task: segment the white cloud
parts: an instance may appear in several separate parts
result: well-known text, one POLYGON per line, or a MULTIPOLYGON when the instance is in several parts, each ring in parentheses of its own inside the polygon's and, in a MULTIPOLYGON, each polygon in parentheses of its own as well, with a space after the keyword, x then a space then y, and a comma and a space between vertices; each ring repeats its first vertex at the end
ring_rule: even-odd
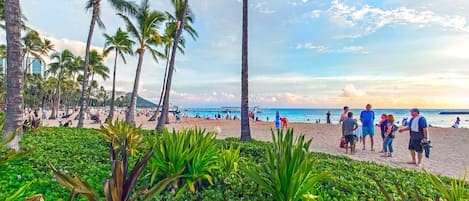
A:
POLYGON ((343 94, 341 94, 345 97, 349 97, 351 98, 363 96, 367 93, 366 92, 358 89, 352 84, 347 84, 343 89, 343 94))
POLYGON ((321 15, 322 11, 320 10, 315 10, 311 11, 311 17, 314 18, 319 18, 321 15))
POLYGON ((323 53, 327 52, 329 48, 327 46, 321 45, 315 45, 311 43, 307 43, 303 44, 297 44, 296 50, 297 49, 312 49, 317 51, 318 52, 323 53))
POLYGON ((439 49, 433 52, 434 57, 435 56, 439 56, 439 57, 443 56, 450 59, 456 59, 469 60, 469 36, 459 36, 457 37, 452 37, 448 40, 446 40, 443 46, 439 49))
MULTIPOLYGON (((80 41, 72 40, 65 38, 58 39, 56 38, 46 36, 45 38, 46 38, 51 41, 54 45, 54 49, 57 51, 61 51, 67 49, 69 50, 76 55, 84 57, 85 53, 86 45, 86 43, 80 41)), ((94 49, 100 52, 103 50, 103 47, 93 46, 92 45, 91 49, 94 49)))
POLYGON ((276 11, 268 7, 268 6, 266 1, 261 1, 263 2, 259 2, 254 5, 254 8, 258 10, 260 13, 265 14, 272 14, 276 12, 276 11))
POLYGON ((349 27, 359 28, 360 33, 347 34, 338 38, 356 38, 373 33, 387 25, 396 24, 415 24, 421 27, 432 25, 436 25, 458 31, 465 32, 469 32, 469 27, 464 17, 456 15, 440 15, 432 11, 426 10, 422 11, 405 7, 400 7, 392 9, 384 9, 373 7, 369 5, 365 5, 361 7, 350 6, 338 0, 333 0, 330 7, 327 12, 331 20, 336 23, 349 27))
POLYGON ((321 45, 315 45, 312 43, 306 43, 302 44, 297 44, 296 48, 297 50, 304 49, 315 50, 319 53, 351 53, 366 54, 370 53, 362 46, 345 46, 341 48, 332 48, 327 46, 321 45))

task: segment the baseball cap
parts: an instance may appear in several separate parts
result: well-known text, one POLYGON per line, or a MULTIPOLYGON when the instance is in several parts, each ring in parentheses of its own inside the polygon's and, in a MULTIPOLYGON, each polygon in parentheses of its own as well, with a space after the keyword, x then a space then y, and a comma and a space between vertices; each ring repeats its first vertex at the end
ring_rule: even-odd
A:
POLYGON ((420 113, 420 110, 417 108, 413 108, 409 111, 411 112, 415 112, 420 113))

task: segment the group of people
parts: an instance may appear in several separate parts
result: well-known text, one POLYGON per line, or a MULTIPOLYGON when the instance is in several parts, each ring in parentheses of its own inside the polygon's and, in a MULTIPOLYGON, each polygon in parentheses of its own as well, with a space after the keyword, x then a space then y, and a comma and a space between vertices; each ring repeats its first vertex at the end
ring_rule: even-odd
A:
MULTIPOLYGON (((383 157, 392 157, 394 150, 393 142, 397 132, 400 133, 407 131, 410 133, 410 138, 408 148, 410 150, 412 161, 408 164, 414 164, 420 167, 423 156, 424 146, 428 146, 429 142, 428 137, 429 139, 428 125, 426 119, 420 115, 420 110, 416 108, 410 110, 411 119, 409 121, 404 127, 400 128, 396 125, 394 115, 390 114, 382 114, 379 125, 383 142, 382 149, 380 152, 384 154, 383 157)), ((358 121, 354 119, 352 112, 349 112, 349 107, 345 106, 344 111, 340 118, 340 123, 342 123, 342 134, 345 139, 345 144, 346 154, 348 154, 350 148, 350 154, 356 154, 356 145, 360 137, 363 145, 362 150, 366 150, 366 139, 369 135, 371 149, 369 150, 374 151, 375 119, 375 114, 372 108, 371 104, 367 104, 365 110, 361 111, 359 121, 362 123, 361 132, 357 132, 359 127, 358 121)))

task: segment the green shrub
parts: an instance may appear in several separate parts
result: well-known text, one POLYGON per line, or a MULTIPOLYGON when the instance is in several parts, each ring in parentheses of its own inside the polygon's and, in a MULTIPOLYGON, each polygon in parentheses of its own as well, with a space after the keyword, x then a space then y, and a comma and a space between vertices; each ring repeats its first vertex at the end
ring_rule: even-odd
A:
POLYGON ((245 167, 244 170, 248 176, 254 180, 258 184, 269 192, 274 200, 279 201, 313 200, 317 197, 313 195, 309 192, 319 181, 327 177, 330 173, 326 172, 319 174, 314 174, 312 170, 316 165, 312 155, 309 150, 312 140, 306 141, 304 135, 300 135, 295 141, 294 139, 293 129, 289 129, 284 135, 283 130, 278 130, 276 137, 273 130, 272 132, 273 148, 267 147, 267 163, 259 166, 251 167, 245 167))
POLYGON ((110 120, 106 125, 101 125, 100 130, 96 131, 102 136, 103 136, 106 141, 110 143, 113 142, 115 151, 120 152, 120 148, 124 141, 128 144, 126 150, 128 155, 132 156, 138 153, 138 149, 142 147, 143 135, 141 135, 141 127, 136 127, 132 125, 132 123, 117 119, 113 124, 110 120))
POLYGON ((212 184, 214 183, 213 175, 215 170, 218 169, 218 147, 215 138, 215 133, 208 133, 200 129, 189 129, 177 132, 173 130, 172 132, 165 130, 155 138, 154 151, 153 155, 150 161, 150 169, 153 174, 151 178, 150 184, 154 184, 155 178, 160 178, 173 177, 180 174, 179 181, 172 184, 173 190, 177 190, 179 195, 183 193, 188 189, 193 193, 197 190, 201 190, 204 180, 212 184))

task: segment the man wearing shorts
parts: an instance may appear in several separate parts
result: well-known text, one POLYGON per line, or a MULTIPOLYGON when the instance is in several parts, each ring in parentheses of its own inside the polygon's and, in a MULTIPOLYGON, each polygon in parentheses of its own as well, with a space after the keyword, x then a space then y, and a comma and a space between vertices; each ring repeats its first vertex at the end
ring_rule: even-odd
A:
POLYGON ((374 111, 371 110, 372 108, 371 104, 367 104, 366 107, 366 109, 361 112, 360 117, 360 121, 362 122, 363 142, 363 150, 365 150, 366 142, 366 136, 370 135, 371 147, 371 151, 374 151, 374 138, 373 140, 374 134, 374 124, 375 116, 374 111))
POLYGON ((348 152, 348 148, 350 144, 350 153, 352 156, 355 152, 355 141, 356 137, 354 134, 354 129, 355 131, 358 127, 357 121, 353 119, 353 114, 352 112, 348 112, 347 117, 348 118, 344 120, 342 126, 342 133, 345 138, 345 143, 346 155, 348 152))
POLYGON ((406 131, 410 131, 409 149, 411 154, 412 162, 408 162, 411 164, 414 164, 421 168, 421 164, 423 153, 423 148, 422 143, 428 143, 428 128, 426 119, 422 116, 420 116, 420 111, 416 107, 410 111, 412 117, 409 122, 408 126, 399 130, 400 133, 406 131), (416 152, 417 154, 417 161, 416 158, 416 152))

